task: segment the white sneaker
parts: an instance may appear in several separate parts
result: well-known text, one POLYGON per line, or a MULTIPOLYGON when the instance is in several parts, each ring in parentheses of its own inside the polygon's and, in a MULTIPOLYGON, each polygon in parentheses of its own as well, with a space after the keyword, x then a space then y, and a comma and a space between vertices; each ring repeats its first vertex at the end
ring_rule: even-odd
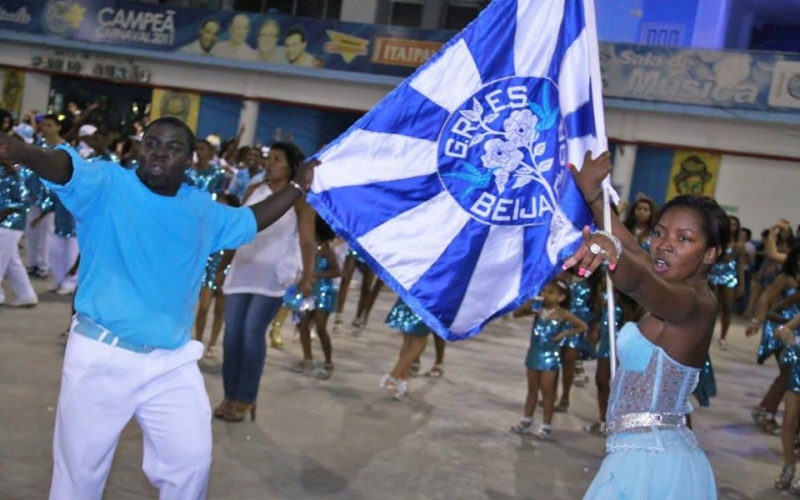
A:
POLYGON ((72 295, 75 291, 76 287, 70 286, 63 286, 63 285, 56 289, 54 293, 58 295, 72 295))
POLYGON ((18 299, 13 300, 5 303, 5 307, 24 308, 32 308, 38 305, 38 299, 26 300, 25 301, 18 299))

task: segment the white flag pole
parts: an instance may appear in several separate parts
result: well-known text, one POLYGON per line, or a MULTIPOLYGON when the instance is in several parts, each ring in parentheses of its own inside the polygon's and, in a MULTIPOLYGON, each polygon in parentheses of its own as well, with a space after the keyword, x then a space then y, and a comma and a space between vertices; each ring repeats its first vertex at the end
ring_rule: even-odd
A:
MULTIPOLYGON (((592 153, 597 154, 608 149, 602 97, 602 79, 599 56, 599 50, 594 0, 583 0, 585 27, 587 34, 592 96, 597 141, 596 143, 598 150, 592 153)), ((607 315, 609 327, 611 379, 615 377, 616 370, 616 311, 612 280, 607 272, 606 277, 607 307, 607 315)), ((610 176, 605 179, 603 186, 603 202, 604 206, 603 226, 606 231, 611 232, 610 176)))

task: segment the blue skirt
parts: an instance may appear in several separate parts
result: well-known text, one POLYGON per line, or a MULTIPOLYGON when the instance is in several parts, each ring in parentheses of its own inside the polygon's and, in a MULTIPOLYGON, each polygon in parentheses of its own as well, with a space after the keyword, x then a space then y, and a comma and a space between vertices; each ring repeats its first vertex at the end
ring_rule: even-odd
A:
MULTIPOLYGON (((312 295, 314 299, 314 310, 322 312, 331 313, 335 310, 337 302, 338 293, 337 289, 333 287, 332 280, 326 278, 315 280, 312 290, 312 295)), ((283 305, 292 311, 297 312, 303 304, 304 298, 302 294, 298 289, 297 285, 292 285, 287 291, 284 296, 283 305)))
POLYGON ((358 263, 362 264, 366 264, 366 262, 355 250, 351 249, 348 252, 347 256, 352 258, 358 263))
MULTIPOLYGON (((664 446, 663 452, 643 449, 625 449, 612 452, 606 455, 598 472, 584 497, 585 500, 717 500, 717 491, 713 471, 705 454, 699 447, 689 446, 683 436, 677 431, 660 431, 659 436, 664 446)), ((636 447, 645 435, 630 433, 616 436, 616 444, 623 446, 629 441, 632 447, 636 447)))
POLYGON ((766 320, 762 328, 762 333, 757 355, 757 363, 762 364, 775 353, 779 353, 783 348, 783 344, 774 334, 774 330, 779 324, 775 322, 766 320))
POLYGON ((218 287, 217 284, 217 274, 219 266, 221 262, 224 251, 220 251, 210 255, 207 260, 203 280, 202 286, 216 292, 218 287))
POLYGON ((780 364, 785 366, 789 366, 791 370, 787 389, 793 393, 800 394, 800 346, 793 345, 784 349, 779 360, 780 364))
POLYGON ((526 368, 536 371, 555 371, 559 370, 561 365, 560 358, 560 344, 552 342, 547 342, 543 343, 531 343, 526 356, 525 364, 526 368))
POLYGON ((417 336, 426 336, 432 331, 413 310, 400 299, 398 299, 386 319, 386 324, 391 328, 406 334, 417 336))
POLYGON ((707 358, 705 363, 699 374, 698 384, 693 393, 702 408, 710 406, 710 398, 717 396, 717 387, 713 367, 709 358, 707 358))

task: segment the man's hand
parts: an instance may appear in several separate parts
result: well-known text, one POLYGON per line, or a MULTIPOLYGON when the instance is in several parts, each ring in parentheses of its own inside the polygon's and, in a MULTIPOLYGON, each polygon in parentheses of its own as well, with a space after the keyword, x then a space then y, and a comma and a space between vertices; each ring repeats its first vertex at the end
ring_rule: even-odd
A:
POLYGON ((18 139, 0 132, 0 161, 24 164, 45 180, 59 184, 65 184, 71 179, 73 167, 69 154, 64 151, 56 149, 46 149, 36 146, 29 145, 18 139))
POLYGON ((6 134, 0 133, 0 161, 3 161, 11 163, 20 163, 25 153, 26 146, 24 142, 6 134))
POLYGON ((313 159, 310 161, 301 163, 293 180, 299 184, 306 191, 310 190, 314 177, 314 169, 321 164, 319 160, 313 159))

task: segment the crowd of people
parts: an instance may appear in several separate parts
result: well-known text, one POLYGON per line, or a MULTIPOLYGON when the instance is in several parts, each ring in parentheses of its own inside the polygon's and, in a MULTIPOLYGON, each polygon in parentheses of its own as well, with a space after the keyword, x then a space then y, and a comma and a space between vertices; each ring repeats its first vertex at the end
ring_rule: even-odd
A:
MULTIPOLYGON (((550 441, 557 412, 569 412, 571 387, 585 385, 584 363, 594 361, 598 419, 585 427, 586 432, 607 437, 610 453, 587 496, 606 499, 613 488, 637 492, 636 473, 652 461, 636 453, 652 449, 656 440, 665 456, 679 449, 692 455, 683 466, 706 478, 697 482, 698 494, 714 488, 713 475, 691 432, 690 405, 675 395, 692 393, 702 407, 717 393, 709 351, 715 327, 717 347, 723 351, 734 314, 748 318, 747 335, 762 334, 756 362, 775 358, 780 371, 753 413, 754 422, 764 433, 781 436, 785 462, 774 487, 800 494, 800 480, 794 481, 800 410, 800 353, 794 339, 800 332, 800 245, 788 220, 781 219, 754 240, 752 232, 708 198, 680 197, 659 208, 654 201, 641 194, 629 207, 617 207, 610 232, 586 232, 583 247, 538 296, 515 312, 514 317, 532 317, 530 346, 525 358, 528 392, 521 419, 510 431, 550 441), (615 285, 614 330, 618 332, 619 370, 612 382, 611 321, 606 310, 605 274, 610 274, 615 285), (620 486, 615 471, 628 466, 625 485, 620 486), (536 405, 544 407, 542 424, 534 425, 536 405), (786 405, 782 425, 775 418, 782 400, 786 405), (658 440, 643 437, 642 429, 651 429, 658 440), (651 389, 625 392, 638 383, 651 389), (656 413, 670 422, 646 420, 656 413), (653 386, 665 376, 672 382, 653 386)), ((363 257, 347 246, 301 197, 289 200, 285 193, 306 188, 296 183, 306 169, 304 153, 291 142, 275 142, 268 148, 242 146, 240 135, 221 144, 216 138, 189 140, 191 155, 175 182, 206 194, 226 215, 248 206, 257 214, 258 234, 227 236, 230 246, 210 245, 203 272, 196 276, 200 296, 191 298, 195 342, 204 343, 208 312, 212 312, 211 334, 200 355, 215 360, 223 328, 222 376, 224 396, 212 416, 232 423, 256 418, 256 403, 269 341, 273 348, 283 348, 282 327, 290 317, 299 339, 303 357, 290 370, 326 381, 335 375, 334 351, 328 324, 333 315, 332 333, 344 329, 343 310, 355 271, 361 275, 356 315, 350 324, 353 336, 367 328, 371 311, 385 284, 363 257), (260 208, 280 200, 284 211, 260 218, 260 208), (314 361, 313 337, 320 341, 323 362, 314 361)), ((92 262, 82 263, 75 221, 93 220, 74 199, 69 182, 60 183, 25 165, 3 159, 0 180, 0 275, 8 279, 14 298, 5 298, 0 287, 0 303, 14 307, 35 307, 39 301, 30 279, 52 279, 52 292, 63 295, 75 294, 79 276, 92 262), (23 238, 25 257, 19 251, 23 238)), ((157 178, 172 172, 146 155, 163 146, 146 133, 152 124, 146 121, 127 139, 93 125, 91 105, 66 125, 58 115, 29 112, 18 123, 0 109, 0 131, 24 144, 69 151, 76 176, 78 158, 95 167, 134 173, 146 157, 148 172, 135 174, 155 193, 160 194, 157 178)), ((420 359, 432 331, 410 307, 399 299, 385 320, 389 327, 404 334, 397 360, 378 385, 393 399, 408 395, 410 379, 420 372, 420 359)), ((589 157, 576 179, 597 220, 602 218, 597 189, 611 162, 606 155, 594 160, 589 157)), ((435 334, 436 360, 426 377, 443 376, 445 342, 435 334)), ((81 319, 81 305, 68 333, 94 324, 81 319)), ((166 149, 165 157, 179 152, 166 149)), ((96 257, 90 247, 87 259, 96 257)))

